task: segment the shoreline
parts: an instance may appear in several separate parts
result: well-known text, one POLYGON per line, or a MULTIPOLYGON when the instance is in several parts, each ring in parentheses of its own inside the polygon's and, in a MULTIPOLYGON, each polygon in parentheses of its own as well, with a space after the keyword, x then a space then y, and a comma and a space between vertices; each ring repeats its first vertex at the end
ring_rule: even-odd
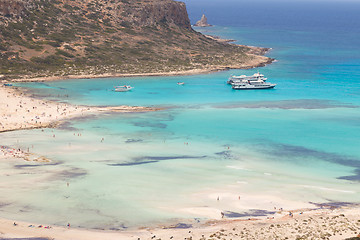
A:
POLYGON ((94 74, 66 75, 62 76, 52 76, 40 77, 24 76, 24 78, 17 78, 6 80, 0 80, 4 83, 15 82, 34 82, 57 81, 71 79, 90 79, 97 78, 132 77, 145 77, 168 76, 183 76, 190 75, 209 74, 215 72, 225 71, 233 69, 250 69, 259 67, 263 67, 276 61, 275 59, 256 54, 259 50, 263 52, 260 54, 266 54, 270 49, 263 48, 250 46, 246 46, 253 50, 247 55, 255 58, 245 64, 239 65, 225 66, 211 67, 213 68, 196 69, 181 71, 160 72, 146 73, 116 73, 94 74))
POLYGON ((94 114, 99 114, 109 112, 114 112, 129 113, 155 111, 160 110, 160 108, 133 106, 114 106, 102 107, 92 106, 72 105, 67 103, 63 103, 35 98, 21 91, 16 87, 10 87, 0 86, 0 99, 4 99, 0 104, 0 113, 2 120, 0 123, 0 133, 10 131, 34 129, 39 128, 52 128, 58 126, 61 122, 72 118, 94 114))
POLYGON ((175 225, 161 225, 154 227, 139 227, 135 229, 119 230, 102 230, 43 225, 38 223, 31 223, 0 218, 0 238, 37 238, 63 240, 72 239, 82 240, 119 239, 198 239, 202 240, 209 239, 222 239, 226 240, 235 239, 326 239, 337 240, 360 236, 360 221, 358 216, 360 215, 360 206, 357 204, 349 206, 322 208, 302 210, 287 211, 277 212, 273 217, 263 218, 233 219, 226 218, 218 220, 211 219, 197 225, 185 224, 179 223, 175 225))

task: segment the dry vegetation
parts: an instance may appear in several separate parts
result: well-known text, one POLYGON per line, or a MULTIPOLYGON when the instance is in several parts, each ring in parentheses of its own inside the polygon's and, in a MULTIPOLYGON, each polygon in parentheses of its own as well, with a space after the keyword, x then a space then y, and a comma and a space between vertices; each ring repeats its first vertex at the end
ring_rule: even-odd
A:
MULTIPOLYGON (((0 0, 0 74, 2 78, 11 78, 94 74, 113 73, 139 73, 181 71, 196 69, 208 69, 232 67, 246 67, 258 56, 248 53, 262 54, 262 49, 255 50, 246 47, 222 43, 204 36, 191 28, 185 4, 169 0, 36 0, 0 0)), ((272 61, 263 57, 260 62, 272 61)), ((258 59, 255 64, 260 64, 258 59)))

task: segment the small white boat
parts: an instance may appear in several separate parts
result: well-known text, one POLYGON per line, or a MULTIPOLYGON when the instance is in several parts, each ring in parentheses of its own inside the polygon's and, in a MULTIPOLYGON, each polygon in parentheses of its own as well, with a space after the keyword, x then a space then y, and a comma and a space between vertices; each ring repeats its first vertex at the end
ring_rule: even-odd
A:
POLYGON ((128 85, 124 85, 122 86, 116 86, 114 87, 114 91, 119 92, 125 92, 129 91, 135 87, 132 87, 128 85))
POLYGON ((177 82, 178 85, 184 85, 186 83, 184 82, 177 82))

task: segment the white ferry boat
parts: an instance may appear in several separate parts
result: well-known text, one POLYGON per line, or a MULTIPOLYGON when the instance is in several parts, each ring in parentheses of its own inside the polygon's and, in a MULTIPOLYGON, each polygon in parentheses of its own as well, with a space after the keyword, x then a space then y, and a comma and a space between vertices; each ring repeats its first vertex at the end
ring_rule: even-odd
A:
POLYGON ((248 81, 250 82, 237 83, 232 85, 232 89, 239 90, 243 90, 260 89, 268 89, 273 88, 277 85, 275 84, 267 83, 263 81, 248 81))
POLYGON ((244 81, 254 81, 261 80, 265 82, 268 79, 266 78, 265 78, 263 74, 257 73, 254 74, 250 76, 244 75, 237 76, 233 75, 231 76, 230 77, 227 82, 229 84, 240 83, 244 81))
POLYGON ((268 89, 273 88, 277 85, 275 84, 268 83, 266 82, 267 78, 266 79, 263 75, 259 73, 255 73, 254 75, 250 76, 243 75, 239 76, 231 76, 228 81, 229 84, 231 84, 233 89, 238 90, 262 89, 268 89))

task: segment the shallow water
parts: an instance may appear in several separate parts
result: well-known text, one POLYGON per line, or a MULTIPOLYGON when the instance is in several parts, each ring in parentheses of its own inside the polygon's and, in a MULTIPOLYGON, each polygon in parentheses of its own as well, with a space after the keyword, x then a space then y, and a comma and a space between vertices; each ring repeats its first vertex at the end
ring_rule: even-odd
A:
MULTIPOLYGON (((0 208, 4 217, 22 220, 64 225, 69 222, 74 226, 113 229, 122 229, 135 226, 176 222, 186 219, 208 217, 197 212, 192 214, 191 209, 220 209, 229 217, 272 210, 272 206, 293 208, 309 202, 358 202, 359 197, 360 165, 359 139, 360 135, 360 58, 360 47, 353 42, 360 36, 359 31, 349 31, 358 28, 359 22, 352 22, 354 11, 337 11, 338 22, 351 23, 346 28, 342 25, 334 25, 332 21, 310 26, 307 21, 298 23, 302 16, 299 8, 297 25, 292 21, 279 24, 277 12, 269 12, 268 21, 273 21, 273 28, 264 28, 263 19, 245 25, 239 18, 237 24, 223 24, 226 20, 210 15, 218 25, 211 28, 196 28, 205 33, 236 39, 243 44, 263 46, 274 48, 267 55, 279 60, 263 69, 235 70, 204 75, 160 77, 91 79, 19 84, 37 95, 48 99, 86 105, 133 105, 167 107, 163 111, 145 113, 113 114, 104 114, 67 122, 56 129, 18 131, 1 134, 1 144, 22 148, 51 159, 50 163, 31 163, 18 160, 11 162, 0 162, 0 208), (265 74, 269 81, 277 84, 276 89, 256 91, 235 91, 225 83, 230 74, 252 74, 258 71, 265 74), (111 91, 114 85, 130 84, 135 87, 131 92, 121 93, 111 91), (242 196, 243 205, 234 202, 238 195, 242 196), (184 86, 177 86, 176 82, 185 82, 184 86), (347 36, 347 44, 340 40, 347 36), (220 195, 221 201, 215 199, 220 195)), ((191 5, 190 18, 199 9, 191 5)), ((322 14, 322 18, 329 18, 334 9, 327 9, 329 16, 322 14)))

